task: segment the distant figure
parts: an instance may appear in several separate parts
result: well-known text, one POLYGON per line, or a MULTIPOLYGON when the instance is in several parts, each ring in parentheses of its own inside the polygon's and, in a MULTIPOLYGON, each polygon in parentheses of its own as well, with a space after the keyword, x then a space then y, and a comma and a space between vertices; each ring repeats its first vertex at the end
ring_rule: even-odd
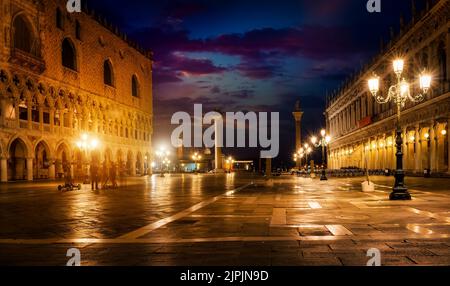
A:
POLYGON ((102 189, 106 189, 109 179, 109 174, 108 165, 106 161, 103 162, 102 174, 102 178, 103 182, 102 183, 102 189))
POLYGON ((117 173, 117 168, 115 163, 113 162, 109 170, 110 173, 109 176, 111 180, 112 186, 113 188, 117 188, 118 186, 116 179, 117 173))
POLYGON ((91 178, 91 184, 92 190, 98 190, 99 176, 98 171, 99 173, 99 168, 97 163, 93 163, 90 168, 91 178))
POLYGON ((66 186, 72 184, 71 170, 71 166, 69 162, 65 161, 63 166, 63 170, 65 183, 66 186))

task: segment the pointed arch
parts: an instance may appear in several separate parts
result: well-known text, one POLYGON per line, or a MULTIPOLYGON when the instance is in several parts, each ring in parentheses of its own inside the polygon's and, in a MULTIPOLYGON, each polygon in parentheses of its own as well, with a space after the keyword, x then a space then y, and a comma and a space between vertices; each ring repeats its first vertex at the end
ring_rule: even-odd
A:
POLYGON ((62 64, 63 66, 72 70, 77 71, 77 55, 75 47, 73 43, 69 38, 65 38, 62 42, 61 55, 62 53, 62 64))
POLYGON ((139 81, 136 75, 134 74, 132 75, 131 84, 131 92, 133 97, 140 97, 140 86, 139 81))
POLYGON ((11 30, 12 34, 12 44, 14 48, 26 53, 39 57, 39 50, 37 32, 31 21, 29 19, 24 12, 19 12, 13 17, 11 30))
POLYGON ((103 68, 103 74, 104 84, 109 86, 114 87, 115 85, 114 76, 114 72, 112 64, 110 60, 108 59, 104 61, 103 68))

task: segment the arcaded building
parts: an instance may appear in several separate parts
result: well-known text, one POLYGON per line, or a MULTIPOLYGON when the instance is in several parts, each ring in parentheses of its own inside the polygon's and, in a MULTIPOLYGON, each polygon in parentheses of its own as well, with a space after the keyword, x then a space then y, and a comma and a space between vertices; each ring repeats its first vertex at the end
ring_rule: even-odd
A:
POLYGON ((428 1, 425 11, 416 11, 413 0, 412 11, 413 18, 410 24, 405 24, 401 17, 400 21, 401 31, 397 36, 391 30, 391 40, 374 60, 349 81, 329 99, 326 111, 327 126, 333 138, 329 148, 328 160, 330 169, 338 169, 348 167, 365 167, 367 162, 368 169, 395 169, 395 144, 396 104, 392 102, 384 104, 377 103, 368 88, 368 80, 375 73, 379 76, 382 83, 383 96, 386 96, 387 88, 397 80, 392 68, 392 60, 401 56, 405 62, 404 76, 415 87, 410 90, 415 94, 420 92, 416 77, 424 70, 432 74, 432 86, 423 101, 416 103, 409 101, 401 111, 401 123, 403 136, 404 169, 409 173, 421 174, 426 168, 436 175, 450 173, 449 127, 450 123, 450 95, 449 91, 450 69, 450 6, 448 0, 439 1, 428 1))
POLYGON ((150 168, 152 125, 152 62, 150 53, 139 48, 116 28, 89 12, 69 13, 66 8, 66 1, 50 0, 0 0, 0 178, 2 182, 19 180, 54 179, 63 175, 63 166, 70 164, 74 177, 84 176, 93 158, 101 162, 115 163, 122 174, 134 175, 143 174, 150 168))

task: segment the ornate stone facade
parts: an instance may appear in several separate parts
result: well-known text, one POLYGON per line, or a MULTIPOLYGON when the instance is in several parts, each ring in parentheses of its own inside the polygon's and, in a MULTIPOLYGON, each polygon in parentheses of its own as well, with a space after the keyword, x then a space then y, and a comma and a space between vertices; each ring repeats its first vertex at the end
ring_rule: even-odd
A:
POLYGON ((369 169, 395 169, 395 137, 396 107, 395 103, 378 104, 368 89, 367 80, 376 72, 382 80, 382 88, 386 89, 397 81, 392 70, 392 60, 399 56, 405 59, 405 77, 415 84, 411 92, 418 93, 417 75, 422 72, 421 67, 432 73, 433 79, 432 88, 426 96, 424 101, 417 103, 408 102, 401 112, 401 124, 403 131, 404 169, 411 173, 421 173, 425 168, 435 173, 450 173, 449 127, 450 121, 450 95, 449 90, 450 72, 450 6, 448 0, 439 1, 427 1, 427 9, 418 14, 413 6, 413 18, 410 26, 405 26, 402 19, 400 34, 389 43, 375 59, 341 89, 329 99, 326 112, 327 126, 333 138, 329 148, 328 160, 330 169, 338 169, 344 167, 366 167, 366 160, 369 169))
POLYGON ((72 175, 81 177, 85 171, 83 166, 88 164, 94 156, 101 161, 118 164, 120 172, 131 175, 144 174, 150 166, 153 107, 152 102, 152 65, 151 54, 140 49, 115 28, 88 12, 70 14, 66 10, 66 1, 50 0, 33 1, 29 0, 0 0, 0 161, 1 181, 28 180, 60 177, 63 173, 63 165, 72 163, 72 175), (82 150, 76 144, 83 134, 87 134, 99 142, 98 148, 90 151, 82 150))

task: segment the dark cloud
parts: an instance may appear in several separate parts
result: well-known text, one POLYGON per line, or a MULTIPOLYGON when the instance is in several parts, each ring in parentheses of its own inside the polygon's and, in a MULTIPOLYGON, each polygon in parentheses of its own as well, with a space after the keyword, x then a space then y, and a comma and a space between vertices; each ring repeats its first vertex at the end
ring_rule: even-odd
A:
POLYGON ((176 55, 176 52, 182 53, 187 52, 211 52, 240 57, 242 61, 233 68, 250 79, 262 79, 276 76, 281 66, 280 57, 303 57, 316 60, 345 59, 350 59, 361 53, 368 53, 366 49, 361 48, 362 44, 356 45, 354 41, 359 39, 352 38, 350 29, 345 27, 306 26, 301 28, 292 28, 275 29, 271 28, 257 29, 241 34, 228 34, 206 39, 191 39, 187 30, 174 29, 170 27, 156 27, 141 29, 134 33, 133 37, 140 39, 146 47, 154 51, 156 64, 154 72, 159 73, 158 66, 164 67, 174 73, 171 77, 176 77, 175 72, 187 72, 194 75, 204 75, 224 72, 226 68, 215 66, 211 60, 201 59, 192 59, 187 57, 176 55))

